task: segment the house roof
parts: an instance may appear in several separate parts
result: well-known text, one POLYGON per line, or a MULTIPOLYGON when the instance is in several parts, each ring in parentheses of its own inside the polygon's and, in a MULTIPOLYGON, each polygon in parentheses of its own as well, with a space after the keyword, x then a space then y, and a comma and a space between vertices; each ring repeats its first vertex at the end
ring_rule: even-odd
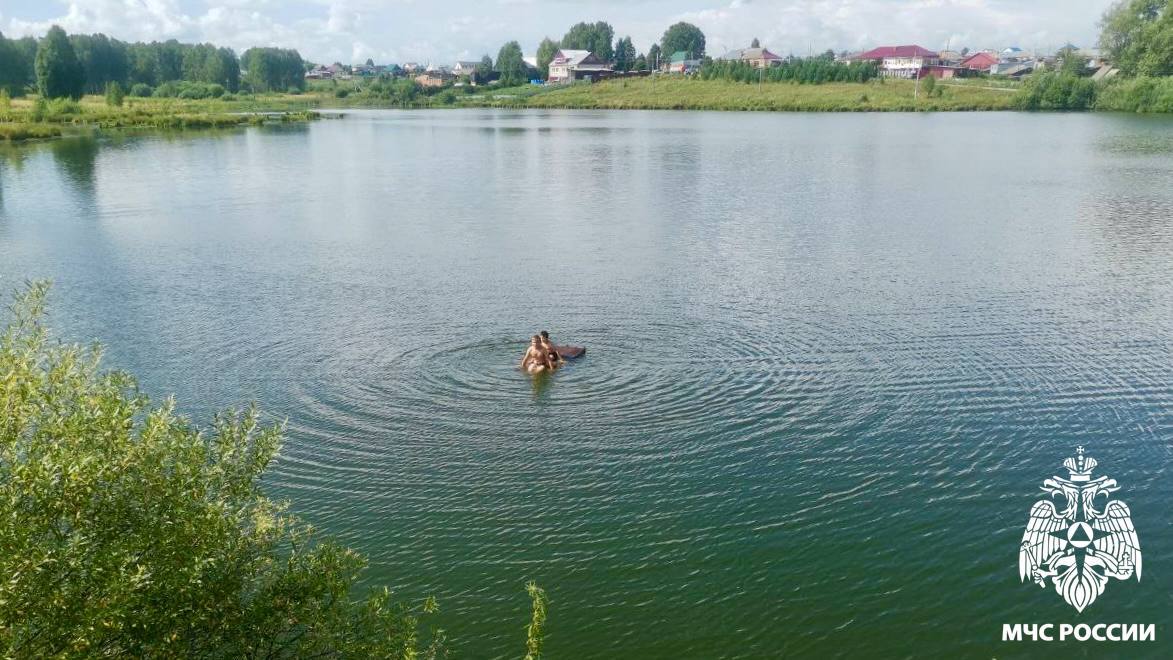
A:
POLYGON ((477 61, 458 61, 454 64, 456 68, 465 69, 474 68, 480 63, 477 61))
POLYGON ((969 56, 960 62, 959 66, 964 68, 976 69, 974 68, 987 69, 998 61, 994 55, 984 52, 979 52, 969 56))
POLYGON ((860 54, 857 59, 872 60, 877 60, 895 57, 937 57, 937 53, 926 49, 917 45, 903 45, 899 46, 886 46, 878 47, 860 54))
POLYGON ((747 48, 730 51, 722 56, 718 59, 727 60, 781 60, 782 57, 769 51, 767 48, 747 48))
POLYGON ((587 50, 565 49, 561 49, 554 55, 554 61, 572 66, 578 65, 588 58, 592 56, 591 51, 587 50))

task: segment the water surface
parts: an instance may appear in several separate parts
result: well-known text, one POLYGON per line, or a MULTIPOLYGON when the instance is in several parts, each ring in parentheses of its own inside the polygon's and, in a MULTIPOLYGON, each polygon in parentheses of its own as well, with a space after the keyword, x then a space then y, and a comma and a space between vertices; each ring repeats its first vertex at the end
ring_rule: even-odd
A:
POLYGON ((985 114, 858 115, 619 112, 352 112, 343 120, 212 133, 75 139, 0 151, 0 287, 12 291, 24 278, 53 278, 54 323, 64 337, 105 341, 110 364, 137 372, 149 393, 173 393, 200 422, 221 407, 253 399, 290 426, 287 445, 266 486, 312 522, 370 556, 370 582, 391 584, 402 597, 438 596, 444 624, 462 657, 517 657, 529 612, 523 584, 535 579, 550 592, 550 657, 1001 657, 1041 652, 1099 654, 1105 647, 1002 645, 1002 622, 1158 623, 1158 644, 1116 648, 1123 656, 1168 656, 1173 544, 1169 521, 1173 367, 1173 121, 1129 116, 985 114), (1039 486, 1080 443, 1123 486, 1145 551, 1143 581, 1116 583, 1081 617, 1052 593, 1017 580, 1017 545, 1039 486), (514 369, 527 336, 541 329, 589 348, 586 359, 535 383, 514 369))

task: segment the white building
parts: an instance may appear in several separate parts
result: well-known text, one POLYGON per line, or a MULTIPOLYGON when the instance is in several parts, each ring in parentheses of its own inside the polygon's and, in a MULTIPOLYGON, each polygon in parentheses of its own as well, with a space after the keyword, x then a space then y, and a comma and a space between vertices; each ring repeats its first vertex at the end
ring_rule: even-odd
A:
POLYGON ((593 80, 610 74, 611 68, 609 64, 603 62, 591 52, 586 50, 559 50, 554 55, 549 67, 548 81, 552 83, 558 83, 576 80, 593 80))

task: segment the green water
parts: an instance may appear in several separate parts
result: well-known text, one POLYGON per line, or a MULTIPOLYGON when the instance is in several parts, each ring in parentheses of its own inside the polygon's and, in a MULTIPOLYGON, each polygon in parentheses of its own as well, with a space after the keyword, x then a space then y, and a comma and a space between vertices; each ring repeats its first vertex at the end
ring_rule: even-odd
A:
POLYGON ((172 393, 201 422, 216 408, 252 399, 289 424, 288 443, 266 486, 309 520, 370 556, 369 578, 411 599, 436 594, 444 624, 460 657, 517 657, 523 647, 527 580, 537 580, 551 595, 548 646, 552 658, 1169 656, 1173 566, 1169 473, 1173 416, 1173 120, 1103 115, 871 115, 442 111, 351 113, 343 120, 215 133, 69 140, 0 150, 0 287, 12 291, 26 278, 53 278, 54 325, 66 338, 105 341, 109 364, 135 371, 150 394, 172 393), (1079 616, 1055 592, 1019 582, 1017 550, 1031 504, 1079 443, 1122 488, 1145 550, 1143 579, 1113 583, 1079 616), (1157 642, 1140 645, 1001 643, 1001 625, 1022 622, 1157 623, 1157 642), (589 349, 585 359, 537 383, 514 369, 527 336, 541 329, 589 349))

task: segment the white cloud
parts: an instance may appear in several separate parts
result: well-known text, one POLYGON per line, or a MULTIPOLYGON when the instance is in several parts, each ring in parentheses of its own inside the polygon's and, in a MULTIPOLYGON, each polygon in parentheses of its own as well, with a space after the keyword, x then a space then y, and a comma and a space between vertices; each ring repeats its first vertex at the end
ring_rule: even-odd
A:
POLYGON ((188 41, 208 41, 240 50, 257 45, 276 45, 295 48, 314 61, 362 61, 368 57, 381 61, 451 61, 487 52, 493 54, 508 40, 519 40, 525 52, 533 52, 543 36, 559 37, 574 21, 608 20, 615 28, 617 37, 630 34, 641 51, 658 40, 666 27, 679 19, 697 23, 705 32, 711 53, 746 45, 754 36, 779 53, 862 48, 887 43, 918 43, 927 47, 999 47, 1011 44, 1043 49, 1070 41, 1083 45, 1095 40, 1097 20, 1112 0, 853 0, 598 0, 592 3, 569 0, 266 0, 69 0, 46 5, 44 0, 5 0, 0 29, 7 35, 42 34, 55 22, 71 32, 101 32, 126 40, 178 39, 188 41))

